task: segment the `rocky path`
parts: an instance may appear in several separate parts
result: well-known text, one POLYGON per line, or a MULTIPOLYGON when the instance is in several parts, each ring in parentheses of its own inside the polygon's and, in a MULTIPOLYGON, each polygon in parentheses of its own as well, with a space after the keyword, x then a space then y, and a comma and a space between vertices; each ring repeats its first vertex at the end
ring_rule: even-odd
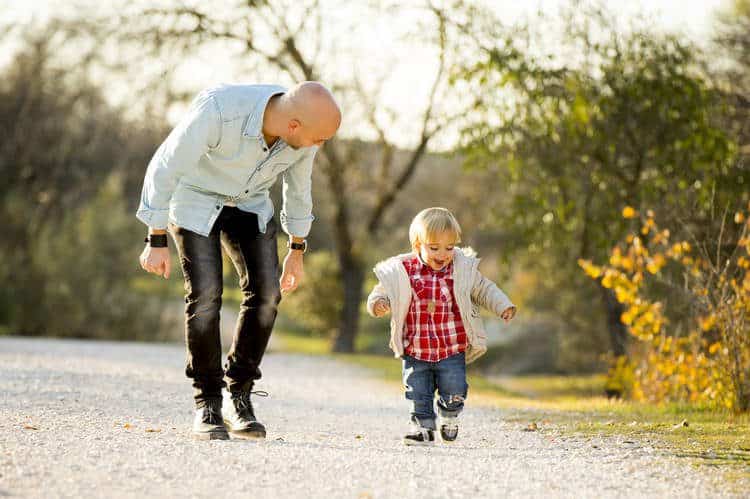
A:
POLYGON ((183 373, 184 347, 176 345, 0 338, 0 496, 47 497, 348 497, 476 497, 725 497, 719 474, 672 459, 646 446, 609 439, 562 438, 552 429, 541 432, 525 432, 522 425, 506 422, 511 413, 468 400, 459 440, 451 445, 439 443, 431 448, 403 447, 400 437, 406 426, 408 407, 399 388, 376 379, 369 371, 326 358, 269 353, 264 362, 264 378, 257 387, 271 393, 268 399, 257 399, 257 413, 269 428, 266 441, 193 441, 189 432, 192 415, 191 390, 183 373))

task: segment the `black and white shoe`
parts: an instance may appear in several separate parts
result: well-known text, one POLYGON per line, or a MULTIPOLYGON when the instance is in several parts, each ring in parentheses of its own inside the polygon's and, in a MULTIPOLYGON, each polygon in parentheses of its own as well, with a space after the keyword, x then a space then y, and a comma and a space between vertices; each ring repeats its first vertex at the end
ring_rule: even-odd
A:
POLYGON ((411 431, 404 436, 403 441, 404 445, 417 446, 433 445, 435 441, 435 437, 434 430, 427 428, 420 427, 415 425, 412 431, 411 431))
POLYGON ((250 398, 252 394, 263 396, 268 396, 266 392, 259 391, 253 392, 245 391, 247 392, 237 392, 231 394, 231 402, 227 404, 223 412, 224 421, 232 435, 239 438, 258 439, 266 438, 266 429, 264 425, 257 420, 250 398))
POLYGON ((229 436, 222 418, 222 400, 208 400, 204 406, 196 410, 192 431, 193 438, 201 440, 228 440, 229 436))
POLYGON ((457 417, 441 417, 439 420, 439 428, 441 439, 445 442, 452 442, 456 440, 458 434, 459 426, 457 417))

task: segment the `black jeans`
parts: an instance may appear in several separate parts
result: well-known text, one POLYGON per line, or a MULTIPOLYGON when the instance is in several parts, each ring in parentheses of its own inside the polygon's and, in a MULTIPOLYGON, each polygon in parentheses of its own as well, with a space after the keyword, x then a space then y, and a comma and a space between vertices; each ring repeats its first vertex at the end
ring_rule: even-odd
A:
POLYGON ((221 399, 221 389, 226 386, 231 392, 252 390, 254 380, 261 378, 260 364, 268 343, 277 313, 277 307, 281 298, 279 282, 279 265, 276 236, 277 226, 274 220, 269 221, 265 235, 259 232, 257 215, 231 207, 224 207, 208 237, 171 225, 170 230, 178 251, 185 281, 187 363, 186 375, 193 379, 194 395, 197 407, 202 407, 207 400, 221 399), (238 272, 242 299, 236 328, 225 368, 221 366, 220 316, 223 289, 222 276, 222 245, 238 272))

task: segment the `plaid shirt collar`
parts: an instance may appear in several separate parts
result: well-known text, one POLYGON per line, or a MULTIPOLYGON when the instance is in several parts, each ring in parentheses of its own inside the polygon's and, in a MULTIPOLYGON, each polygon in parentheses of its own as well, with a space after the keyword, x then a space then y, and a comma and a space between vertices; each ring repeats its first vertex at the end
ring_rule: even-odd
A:
POLYGON ((438 270, 435 270, 422 260, 421 255, 417 254, 416 257, 417 266, 419 274, 424 275, 435 275, 438 277, 444 277, 452 273, 453 260, 449 264, 438 270))

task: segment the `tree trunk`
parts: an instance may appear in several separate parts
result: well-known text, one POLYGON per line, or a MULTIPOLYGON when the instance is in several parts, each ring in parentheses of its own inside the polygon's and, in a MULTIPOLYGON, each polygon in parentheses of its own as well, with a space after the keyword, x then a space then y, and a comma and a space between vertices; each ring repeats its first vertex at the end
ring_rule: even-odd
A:
POLYGON ((624 311, 624 307, 616 298, 613 292, 609 289, 601 287, 604 305, 605 305, 607 317, 607 326, 610 338, 612 352, 617 357, 623 356, 627 355, 628 333, 626 326, 622 322, 620 317, 624 311))
POLYGON ((333 352, 339 352, 350 353, 354 352, 354 344, 359 324, 359 313, 363 294, 364 272, 362 264, 348 251, 349 254, 340 255, 341 274, 343 283, 343 304, 338 331, 333 344, 333 352))

